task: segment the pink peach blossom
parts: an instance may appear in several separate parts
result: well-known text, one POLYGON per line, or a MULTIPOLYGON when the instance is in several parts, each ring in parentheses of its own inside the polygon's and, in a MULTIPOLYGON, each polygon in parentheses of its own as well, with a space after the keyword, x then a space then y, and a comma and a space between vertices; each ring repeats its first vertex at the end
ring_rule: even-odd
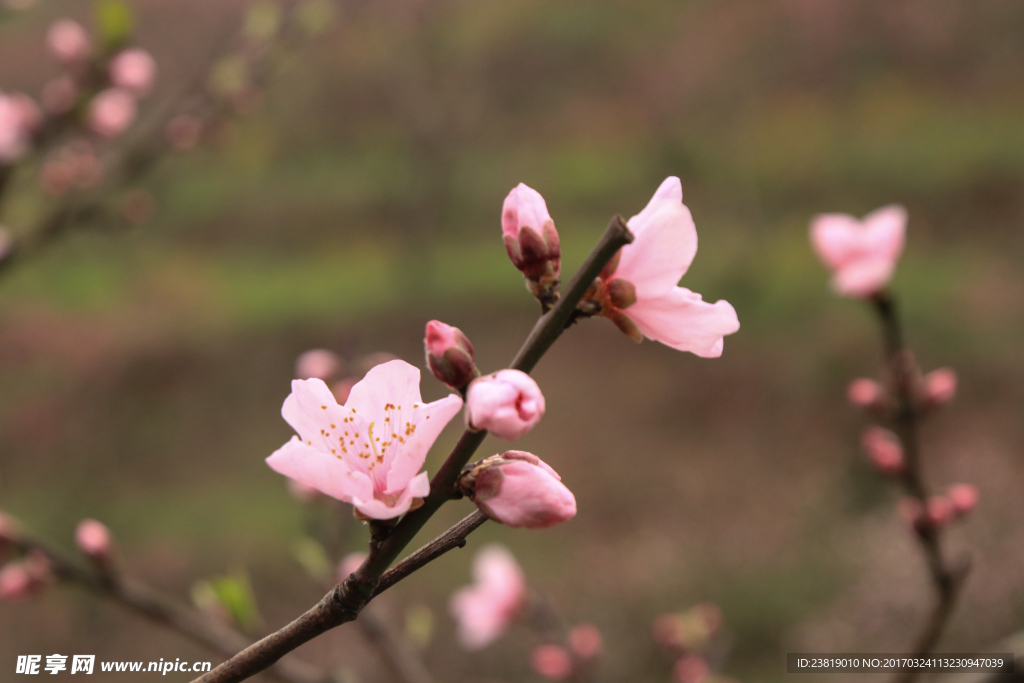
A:
POLYGON ((680 179, 670 176, 660 186, 646 207, 627 222, 635 237, 634 243, 624 247, 601 275, 603 293, 600 298, 602 313, 637 342, 646 337, 681 351, 688 351, 703 357, 719 357, 723 350, 724 336, 737 332, 739 324, 734 308, 726 300, 711 304, 703 301, 700 295, 676 285, 688 269, 697 251, 697 233, 689 209, 682 203, 683 195, 680 179))
POLYGON ((89 115, 89 125, 96 134, 108 138, 116 137, 125 131, 133 122, 137 114, 137 105, 135 99, 128 91, 118 88, 109 88, 96 95, 90 104, 89 115))
POLYGON ((927 406, 936 408, 947 404, 954 398, 957 388, 957 375, 951 368, 939 368, 924 376, 924 401, 927 406))
POLYGON ((573 671, 573 662, 569 653, 562 647, 551 644, 544 644, 535 647, 531 654, 531 666, 538 675, 553 681, 563 681, 568 679, 573 671))
POLYGON ((888 475, 894 475, 903 471, 903 449, 895 434, 881 427, 873 426, 865 429, 862 436, 862 447, 877 470, 888 475))
POLYGON ((300 379, 307 379, 316 378, 327 381, 342 371, 343 361, 334 352, 324 349, 312 349, 301 354, 297 357, 295 368, 296 376, 300 379))
POLYGON ((504 454, 486 458, 475 465, 460 480, 460 487, 489 518, 512 527, 546 528, 573 518, 577 511, 575 498, 554 470, 535 455, 521 451, 509 451, 504 454))
POLYGON ((482 648, 499 638, 520 614, 525 606, 527 597, 525 578, 522 571, 509 551, 500 545, 490 544, 481 549, 473 559, 473 584, 460 589, 452 595, 449 606, 452 615, 458 623, 458 635, 461 645, 466 649, 474 650, 482 648))
POLYGON ((116 86, 124 89, 139 97, 146 95, 151 89, 155 80, 157 69, 156 62, 148 52, 139 48, 130 48, 121 52, 112 59, 109 66, 110 81, 116 86))
POLYGON ((977 488, 971 484, 963 483, 951 485, 948 491, 948 497, 951 502, 954 514, 957 516, 963 516, 971 512, 977 505, 979 498, 979 494, 977 488))
POLYGON ((340 406, 326 384, 321 379, 293 380, 291 393, 282 407, 283 418, 300 434, 267 458, 268 465, 277 472, 305 483, 332 497, 353 504, 358 512, 368 518, 390 519, 404 514, 416 499, 429 494, 429 482, 426 472, 420 472, 428 451, 444 427, 461 408, 462 400, 455 394, 428 404, 422 403, 419 389, 420 371, 404 361, 394 360, 375 367, 353 387, 344 406, 340 406))
POLYGON ((904 246, 907 212, 902 206, 890 205, 870 213, 861 220, 845 214, 822 214, 812 219, 810 229, 811 242, 820 258, 833 273, 832 286, 841 295, 859 298, 869 297, 883 290, 891 278, 904 246))
POLYGON ((84 519, 77 525, 75 536, 76 545, 84 554, 96 560, 109 561, 113 548, 113 543, 110 531, 105 525, 95 519, 84 519))
POLYGON ((78 62, 87 58, 91 50, 91 43, 88 33, 78 22, 70 19, 61 19, 51 24, 46 37, 47 46, 51 53, 60 61, 66 63, 78 62))
POLYGON ((35 583, 22 562, 12 562, 3 566, 0 570, 0 600, 15 601, 29 597, 34 591, 35 583))
POLYGON ((859 378, 850 382, 847 391, 847 396, 849 401, 853 406, 864 410, 868 410, 878 405, 882 398, 882 389, 878 382, 874 380, 866 378, 859 378))
POLYGON ((588 623, 581 623, 571 628, 568 633, 568 640, 570 648, 575 655, 581 659, 585 660, 594 658, 601 652, 603 640, 601 633, 595 625, 588 623))
POLYGON ((502 233, 507 252, 514 265, 523 273, 535 294, 557 284, 560 278, 561 254, 559 237, 544 200, 540 193, 520 182, 505 199, 502 212, 502 233))
POLYGON ((536 382, 527 374, 518 370, 506 369, 473 380, 467 390, 466 425, 474 429, 485 429, 502 439, 510 441, 520 438, 531 430, 540 420, 546 409, 545 400, 536 382))
POLYGON ((710 674, 710 668, 706 660, 699 655, 693 654, 689 654, 679 659, 673 667, 673 673, 676 683, 702 683, 707 680, 710 674))

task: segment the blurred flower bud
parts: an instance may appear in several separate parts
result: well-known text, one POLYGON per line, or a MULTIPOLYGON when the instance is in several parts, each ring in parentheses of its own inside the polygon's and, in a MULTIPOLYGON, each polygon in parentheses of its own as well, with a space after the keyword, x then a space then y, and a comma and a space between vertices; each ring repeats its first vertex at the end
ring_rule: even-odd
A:
POLYGON ((179 114, 168 122, 165 133, 169 146, 178 151, 186 151, 195 147, 200 140, 203 130, 203 121, 199 117, 189 114, 179 114))
POLYGON ((72 110, 79 96, 79 89, 72 78, 66 75, 48 81, 42 88, 41 97, 42 106, 47 113, 54 115, 62 115, 72 110))
POLYGON ((925 507, 926 517, 929 523, 936 528, 940 528, 949 523, 952 519, 954 511, 953 505, 951 501, 948 497, 940 495, 935 495, 928 499, 925 507))
POLYGON ((535 647, 531 654, 531 666, 538 675, 553 681, 565 681, 571 676, 573 669, 573 663, 570 655, 564 648, 550 644, 545 644, 535 647))
POLYGON ((99 136, 107 138, 115 137, 127 130, 134 121, 137 114, 137 105, 135 99, 128 91, 118 88, 110 88, 97 94, 90 104, 89 115, 88 119, 90 128, 99 136))
POLYGON ((701 656, 694 654, 690 654, 679 659, 673 667, 673 675, 676 683, 702 683, 708 679, 710 672, 710 668, 706 660, 701 656))
POLYGON ((342 371, 343 365, 342 359, 334 353, 325 349, 312 349, 301 354, 296 361, 295 371, 297 378, 302 379, 318 378, 326 381, 333 378, 342 371))
POLYGON ((28 151, 31 140, 30 131, 26 126, 22 109, 14 97, 0 93, 0 166, 6 165, 16 161, 28 151))
POLYGON ((9 601, 15 601, 29 597, 34 591, 34 583, 23 562, 12 562, 3 566, 0 570, 0 600, 9 601))
POLYGON ((458 623, 458 636, 460 643, 465 649, 474 650, 480 649, 499 638, 522 613, 527 602, 527 589, 524 575, 511 553, 499 544, 489 544, 478 551, 473 560, 473 584, 459 589, 451 597, 449 606, 451 613, 458 623))
POLYGON ((73 20, 67 19, 62 19, 51 24, 46 37, 46 43, 49 50, 60 62, 68 64, 83 61, 88 58, 91 50, 91 42, 87 32, 80 24, 73 20))
POLYGON ((368 555, 364 552, 352 552, 343 557, 338 566, 337 579, 337 583, 342 583, 346 579, 360 567, 366 559, 368 555))
POLYGON ((508 254, 514 265, 524 274, 530 291, 546 305, 553 304, 556 298, 554 291, 560 281, 560 246, 559 237, 542 196, 535 190, 521 183, 509 193, 504 202, 502 216, 503 237, 508 254))
POLYGON ((890 431, 877 426, 873 426, 865 429, 862 436, 862 446, 874 467, 881 473, 891 476, 900 474, 903 470, 903 449, 896 435, 890 431))
POLYGON ((95 519, 84 519, 77 526, 75 536, 75 542, 80 551, 89 557, 98 564, 108 566, 113 556, 113 543, 110 531, 105 525, 95 519))
POLYGON ((588 660, 594 658, 601 652, 603 640, 600 632, 596 626, 590 623, 581 623, 571 628, 568 633, 568 642, 573 653, 582 660, 588 660))
POLYGON ((157 67, 156 62, 148 52, 139 48, 130 48, 121 52, 111 60, 109 67, 109 74, 111 82, 117 87, 125 89, 137 97, 144 97, 152 88, 156 77, 157 67))
POLYGON ((860 378, 853 380, 848 386, 847 393, 848 401, 855 407, 867 411, 872 411, 880 406, 884 401, 884 396, 882 388, 880 384, 874 380, 866 378, 860 378))
POLYGON ((475 378, 480 374, 475 364, 475 353, 471 342, 459 329, 432 319, 426 326, 425 343, 427 365, 437 379, 452 388, 461 391, 475 378))
POLYGON ((467 467, 459 481, 460 490, 475 503, 489 518, 512 527, 545 528, 573 518, 577 510, 575 498, 554 470, 535 455, 520 451, 509 451, 504 454, 490 457, 467 467))
POLYGON ((951 502, 954 514, 959 517, 964 516, 972 511, 977 505, 979 498, 978 490, 975 486, 965 483, 959 483, 951 486, 948 491, 948 497, 951 502))
POLYGON ((540 420, 546 409, 544 397, 535 381, 527 374, 518 370, 507 369, 472 380, 467 390, 466 407, 466 423, 470 428, 480 430, 486 429, 499 438, 510 441, 520 438, 531 430, 540 420))
POLYGON ((941 368, 928 373, 923 379, 923 401, 926 408, 937 408, 946 405, 954 398, 957 387, 957 374, 950 368, 941 368))

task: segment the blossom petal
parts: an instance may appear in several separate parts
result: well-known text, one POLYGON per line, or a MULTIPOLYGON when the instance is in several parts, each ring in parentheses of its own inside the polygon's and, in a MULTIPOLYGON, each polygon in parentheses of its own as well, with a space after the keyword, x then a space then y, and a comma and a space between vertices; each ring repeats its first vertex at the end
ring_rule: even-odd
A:
POLYGON ((718 357, 723 352, 723 336, 737 332, 739 323, 734 307, 726 301, 722 300, 712 304, 703 301, 700 295, 682 287, 678 287, 661 296, 639 301, 623 312, 633 320, 646 337, 682 351, 688 351, 703 357, 718 357))
POLYGON ((393 505, 389 506, 383 501, 376 499, 353 499, 353 505, 365 516, 375 519, 391 519, 399 516, 408 511, 411 506, 413 498, 426 496, 429 492, 429 479, 426 472, 421 472, 409 481, 393 505))
POLYGON ((375 415, 382 414, 386 404, 393 404, 407 410, 421 402, 419 369, 401 360, 393 360, 376 366, 369 371, 364 378, 353 386, 345 405, 346 408, 354 409, 368 419, 373 420, 375 415))
POLYGON ((387 479, 387 488, 386 493, 391 494, 400 490, 411 477, 422 468, 429 450, 449 421, 460 412, 463 404, 462 398, 455 394, 451 394, 446 397, 422 406, 416 412, 416 431, 402 444, 400 456, 391 461, 387 479))
POLYGON ((879 258, 891 262, 894 266, 902 252, 904 246, 906 225, 908 218, 906 209, 899 205, 889 205, 878 209, 865 216, 863 222, 867 234, 866 238, 872 245, 872 251, 879 258))
POLYGON ((697 232, 689 209, 676 199, 653 199, 645 210, 630 220, 628 225, 635 235, 635 242, 624 247, 614 276, 632 282, 638 299, 662 295, 667 290, 676 286, 689 267, 697 251, 697 232))
POLYGON ((663 200, 671 201, 677 203, 682 203, 683 197, 683 193, 681 183, 679 177, 671 176, 664 180, 656 191, 646 207, 639 213, 631 218, 629 223, 638 225, 646 223, 655 209, 656 204, 663 200))
POLYGON ((373 497, 373 486, 371 480, 364 474, 353 471, 345 461, 325 453, 293 437, 292 439, 266 459, 267 464, 278 473, 306 484, 329 496, 347 502, 352 502, 353 498, 373 497))
POLYGON ((855 217, 844 214, 822 214, 814 218, 811 223, 810 230, 811 242, 820 259, 831 269, 840 268, 856 255, 859 249, 860 241, 858 235, 861 229, 861 224, 855 217))
POLYGON ((342 407, 338 405, 332 392, 322 380, 315 378, 306 380, 292 380, 292 392, 286 399, 282 407, 282 416, 295 430, 303 440, 311 445, 324 443, 324 435, 332 429, 331 424, 340 425, 345 415, 342 407))

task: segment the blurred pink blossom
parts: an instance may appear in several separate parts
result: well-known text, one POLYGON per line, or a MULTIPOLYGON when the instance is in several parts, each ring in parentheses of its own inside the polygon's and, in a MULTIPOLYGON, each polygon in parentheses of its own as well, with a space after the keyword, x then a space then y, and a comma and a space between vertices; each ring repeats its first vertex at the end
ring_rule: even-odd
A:
POLYGON ((573 673, 573 662, 569 653, 562 647, 550 644, 543 644, 535 647, 531 654, 531 666, 538 675, 553 681, 566 681, 573 673))
POLYGON ((568 640, 570 648, 575 655, 581 659, 585 660, 594 658, 601 652, 603 640, 601 633, 597 627, 590 623, 581 623, 571 628, 568 633, 568 640))
POLYGON ((866 378, 857 378, 850 382, 847 391, 847 396, 850 403, 855 407, 866 410, 878 405, 882 397, 882 389, 878 382, 874 380, 866 378))
POLYGON ((894 475, 903 471, 903 449, 896 435, 890 431, 878 426, 871 426, 864 430, 861 441, 863 449, 876 469, 884 474, 894 475))
POLYGON ((63 75, 49 81, 43 86, 41 94, 41 101, 44 109, 49 113, 55 115, 61 115, 67 113, 74 107, 79 95, 79 88, 70 76, 63 75))
POLYGON ((546 409, 545 400, 536 382, 527 374, 518 370, 507 369, 472 380, 467 390, 466 409, 466 425, 474 429, 486 429, 499 438, 510 441, 520 438, 531 430, 540 420, 546 409))
POLYGON ((78 22, 70 19, 61 19, 51 24, 46 37, 46 44, 51 53, 60 61, 64 63, 72 63, 82 61, 88 58, 91 48, 91 43, 88 33, 78 22))
POLYGON ((111 557, 113 546, 111 534, 108 528, 99 521, 92 519, 84 519, 78 524, 75 534, 75 542, 80 551, 95 560, 107 562, 111 557))
POLYGON ((907 212, 902 206, 890 205, 870 213, 861 220, 845 214, 822 214, 812 219, 810 230, 811 242, 819 257, 833 273, 832 286, 841 295, 860 298, 869 297, 882 291, 889 283, 904 246, 907 212))
POLYGON ((335 396, 337 401, 340 403, 347 401, 352 389, 357 382, 354 378, 347 378, 337 382, 333 385, 332 392, 335 396))
POLYGON ((95 96, 90 104, 89 113, 89 125, 94 132, 102 137, 111 138, 119 135, 129 128, 134 121, 137 114, 137 106, 135 98, 128 91, 118 88, 108 88, 95 96))
POLYGON ((635 237, 634 242, 624 247, 601 275, 607 297, 601 302, 603 314, 610 319, 624 332, 639 342, 644 336, 682 351, 688 351, 703 357, 717 357, 722 354, 725 336, 739 331, 739 323, 734 308, 726 300, 711 304, 703 301, 700 295, 676 285, 689 268, 697 251, 697 234, 690 210, 682 203, 683 195, 680 179, 670 176, 660 186, 646 207, 627 222, 635 237))
POLYGON ((140 48, 130 48, 121 52, 112 59, 109 66, 110 81, 116 86, 124 89, 139 97, 145 96, 151 90, 155 80, 157 69, 156 62, 148 52, 140 48))
POLYGON ((930 407, 939 407, 947 404, 954 398, 957 388, 957 374, 950 368, 939 368, 924 376, 924 402, 930 407))
POLYGON ((942 527, 949 523, 953 517, 954 511, 953 503, 948 497, 941 495, 930 496, 926 503, 925 511, 928 522, 935 527, 942 527))
POLYGON ((422 468, 428 451, 444 427, 461 408, 463 400, 454 395, 423 405, 419 389, 420 371, 404 361, 394 360, 375 367, 353 387, 344 406, 340 406, 326 384, 321 379, 293 380, 291 393, 285 401, 282 410, 283 417, 300 434, 267 458, 268 465, 277 472, 312 486, 330 496, 354 505, 358 512, 368 518, 389 519, 405 514, 415 500, 429 494, 429 480, 422 468))
POLYGON ((301 354, 297 357, 295 368, 296 376, 300 379, 318 378, 326 381, 331 379, 342 370, 343 364, 341 358, 331 351, 324 349, 312 349, 301 354))
POLYGON ((26 108, 25 101, 17 95, 7 95, 0 92, 0 166, 12 163, 20 158, 28 151, 31 141, 31 132, 34 126, 31 114, 26 108))
POLYGON ((489 518, 509 526, 537 529, 546 528, 573 518, 577 511, 576 501, 570 490, 562 483, 560 477, 554 470, 535 455, 521 451, 509 451, 502 455, 486 458, 475 466, 460 482, 463 489, 489 518))
POLYGON ((699 655, 693 654, 689 654, 679 659, 675 664, 673 668, 673 675, 676 683, 702 683, 707 680, 710 674, 710 668, 706 660, 699 655))
POLYGON ((948 497, 951 503, 954 514, 958 516, 963 516, 971 512, 977 505, 979 498, 979 494, 977 488, 971 484, 963 483, 959 483, 951 486, 948 491, 948 497))
POLYGON ((0 600, 13 601, 29 597, 33 592, 35 584, 23 562, 11 562, 0 568, 0 600))
POLYGON ((492 544, 484 547, 475 555, 473 563, 473 584, 460 589, 453 594, 450 601, 450 611, 458 623, 458 636, 462 647, 472 650, 483 648, 500 637, 520 614, 525 606, 527 596, 525 579, 522 572, 511 553, 500 545, 492 544))
POLYGON ((531 287, 535 294, 540 290, 558 283, 560 276, 560 239, 541 193, 521 183, 509 193, 504 201, 502 213, 502 233, 507 252, 513 263, 535 286, 531 287))
POLYGON ((337 583, 341 583, 360 567, 366 559, 368 554, 364 552, 352 552, 343 557, 338 566, 337 579, 337 583))

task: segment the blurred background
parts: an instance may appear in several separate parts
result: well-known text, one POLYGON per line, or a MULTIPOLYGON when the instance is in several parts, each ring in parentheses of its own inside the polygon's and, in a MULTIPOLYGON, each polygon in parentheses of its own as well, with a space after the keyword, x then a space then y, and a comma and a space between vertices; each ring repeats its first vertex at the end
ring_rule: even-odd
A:
MULTIPOLYGON (((528 664, 532 635, 522 627, 480 653, 457 653, 447 596, 469 580, 472 551, 490 539, 511 547, 531 581, 569 622, 593 621, 606 637, 597 681, 669 681, 671 665, 650 636, 653 617, 711 600, 722 608, 727 646, 716 671, 741 681, 781 681, 786 651, 902 652, 932 605, 923 559, 894 508, 898 492, 870 469, 857 444, 865 420, 844 402, 847 381, 880 372, 882 340, 867 306, 833 296, 806 239, 808 219, 820 211, 862 214, 893 201, 909 208, 908 244, 894 281, 920 365, 955 367, 960 394, 924 431, 926 477, 933 489, 968 480, 982 492, 977 512, 950 532, 950 551, 970 551, 975 565, 939 651, 978 651, 1024 627, 1024 356, 1020 354, 1024 322, 1024 7, 1009 0, 611 0, 607 2, 518 0, 341 0, 329 29, 288 52, 244 116, 230 117, 195 151, 167 156, 139 184, 157 203, 152 219, 135 228, 76 230, 4 272, 0 284, 0 508, 66 549, 78 519, 94 516, 112 527, 130 573, 186 598, 197 579, 246 573, 266 629, 278 628, 324 595, 296 558, 311 527, 338 523, 327 508, 301 504, 262 460, 292 434, 279 412, 299 353, 320 346, 351 360, 383 350, 422 367, 423 324, 434 317, 461 328, 473 341, 485 372, 507 365, 539 313, 500 243, 500 210, 507 191, 521 181, 542 192, 563 240, 563 273, 573 273, 614 213, 636 214, 666 175, 679 175, 700 236, 700 250, 682 285, 735 306, 742 326, 718 360, 704 360, 648 341, 637 347, 605 320, 571 328, 533 373, 547 396, 548 415, 517 447, 537 453, 557 469, 579 500, 578 518, 545 532, 527 532, 486 524, 458 551, 405 581, 374 604, 397 630, 414 622, 427 666, 442 681, 537 681, 528 664)), ((26 653, 96 653, 99 659, 219 659, 185 640, 67 586, 28 602, 0 605, 0 663, 26 653)), ((171 93, 203 69, 248 11, 243 1, 136 0, 134 37, 159 63, 158 92, 171 93)), ((66 15, 93 26, 89 3, 40 0, 0 21, 0 88, 33 94, 59 70, 43 46, 49 23, 66 15)), ((392 677, 355 629, 345 626, 304 647, 297 654, 368 683, 392 677)), ((31 213, 10 198, 0 219, 15 234, 31 228, 31 213)), ((465 502, 444 509, 423 534, 424 541, 473 509, 465 502)), ((444 432, 427 464, 433 472, 457 436, 456 424, 444 432)), ((350 523, 337 551, 363 548, 366 529, 350 523)), ((426 373, 423 396, 435 400, 446 391, 426 373)), ((481 456, 507 449, 491 438, 481 456)))

